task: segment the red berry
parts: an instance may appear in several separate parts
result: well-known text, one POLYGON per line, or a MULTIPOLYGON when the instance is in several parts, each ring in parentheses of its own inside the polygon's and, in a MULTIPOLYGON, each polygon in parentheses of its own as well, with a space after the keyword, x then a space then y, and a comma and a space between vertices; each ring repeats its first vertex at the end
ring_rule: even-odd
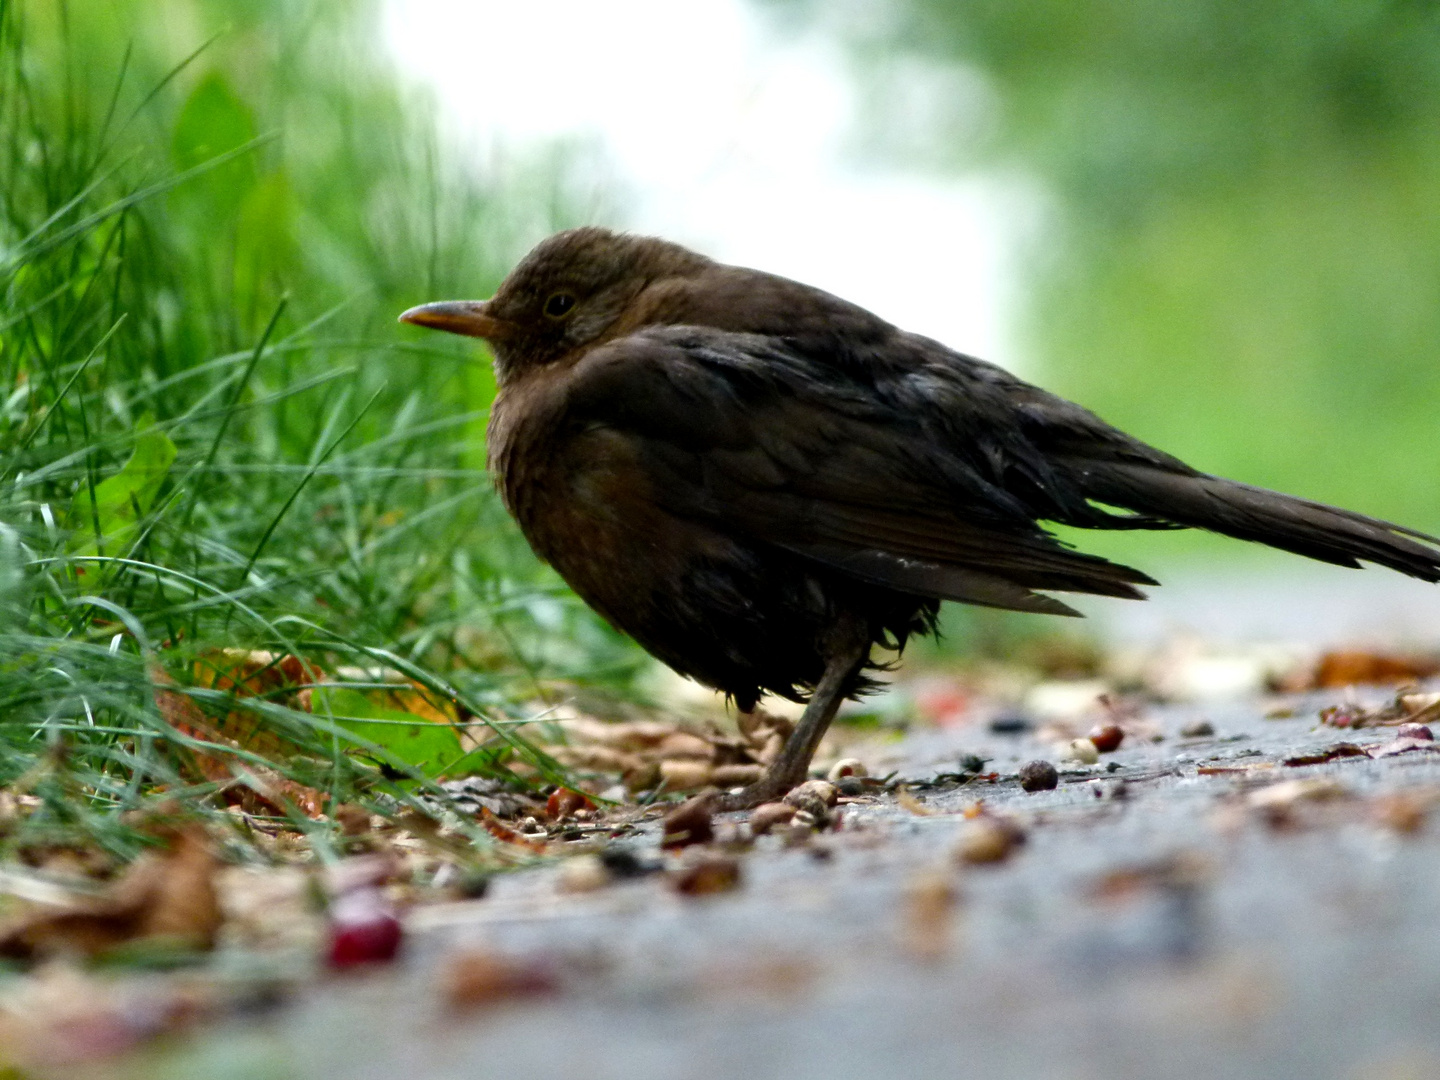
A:
POLYGON ((1123 740, 1124 732, 1119 726, 1113 723, 1105 723, 1094 726, 1089 733, 1088 737, 1100 753, 1108 753, 1117 749, 1123 740))
POLYGON ((362 889, 341 896, 332 904, 328 959, 330 967, 347 968, 362 964, 390 962, 397 956, 402 937, 401 923, 377 889, 362 889))

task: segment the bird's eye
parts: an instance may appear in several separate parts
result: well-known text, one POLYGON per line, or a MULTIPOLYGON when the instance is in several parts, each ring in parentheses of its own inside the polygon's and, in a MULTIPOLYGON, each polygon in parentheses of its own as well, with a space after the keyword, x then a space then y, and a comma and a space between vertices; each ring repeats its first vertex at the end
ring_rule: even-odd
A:
POLYGON ((567 292, 558 292, 551 295, 545 302, 543 310, 546 317, 553 319, 560 319, 565 317, 575 305, 576 300, 574 294, 567 292))

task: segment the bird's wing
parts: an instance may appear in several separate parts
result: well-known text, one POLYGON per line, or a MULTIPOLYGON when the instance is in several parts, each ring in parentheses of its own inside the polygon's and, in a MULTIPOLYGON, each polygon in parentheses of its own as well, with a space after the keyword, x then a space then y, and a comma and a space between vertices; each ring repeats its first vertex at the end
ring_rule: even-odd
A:
POLYGON ((691 327, 649 329, 594 349, 567 378, 566 421, 575 430, 602 427, 632 443, 650 488, 668 512, 785 548, 864 580, 918 595, 1021 610, 1073 615, 1073 611, 1036 588, 1140 598, 1136 585, 1154 583, 1138 571, 1068 549, 1036 524, 1033 506, 996 480, 1010 465, 990 459, 1005 452, 959 433, 938 431, 945 396, 902 372, 871 370, 850 373, 792 351, 776 338, 691 327))

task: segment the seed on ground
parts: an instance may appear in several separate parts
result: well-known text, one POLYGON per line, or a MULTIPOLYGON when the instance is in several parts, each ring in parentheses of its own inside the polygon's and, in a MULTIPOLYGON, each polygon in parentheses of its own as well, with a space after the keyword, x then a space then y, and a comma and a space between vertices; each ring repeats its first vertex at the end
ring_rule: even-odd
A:
POLYGON ((1096 724, 1088 734, 1088 738, 1100 753, 1110 753, 1117 749, 1123 741, 1124 733, 1119 725, 1112 723, 1096 724))
POLYGON ((1020 767, 1018 777, 1021 787, 1028 792, 1032 792, 1055 789, 1058 783, 1058 773, 1050 762, 1042 760, 1034 760, 1020 767))

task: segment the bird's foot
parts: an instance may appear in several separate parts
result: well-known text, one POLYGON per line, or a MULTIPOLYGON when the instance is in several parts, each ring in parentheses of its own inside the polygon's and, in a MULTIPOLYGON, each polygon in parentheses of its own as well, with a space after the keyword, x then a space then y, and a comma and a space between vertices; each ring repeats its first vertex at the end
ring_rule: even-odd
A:
POLYGON ((772 766, 758 781, 736 792, 722 793, 712 807, 717 811, 727 811, 746 810, 765 803, 778 800, 807 779, 804 767, 779 769, 772 766))

